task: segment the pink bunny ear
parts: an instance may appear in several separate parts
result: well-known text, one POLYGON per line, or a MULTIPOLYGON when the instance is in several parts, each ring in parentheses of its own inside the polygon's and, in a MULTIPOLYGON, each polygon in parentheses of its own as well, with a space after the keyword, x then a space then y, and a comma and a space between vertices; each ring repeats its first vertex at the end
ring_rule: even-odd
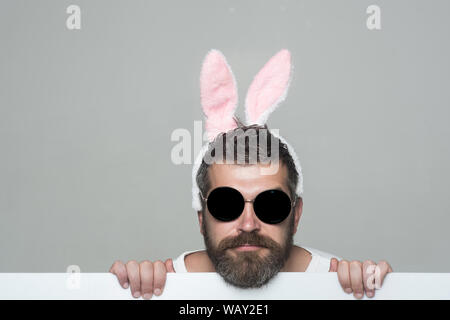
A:
POLYGON ((236 84, 233 74, 223 54, 217 50, 211 50, 207 55, 203 63, 200 79, 201 99, 202 108, 206 117, 206 123, 205 127, 210 141, 214 139, 219 133, 228 131, 237 127, 237 125, 233 117, 238 98, 236 84))
POLYGON ((291 55, 289 51, 284 48, 271 58, 255 77, 247 92, 246 103, 246 119, 247 125, 254 124, 262 125, 266 123, 268 117, 280 103, 285 99, 289 85, 291 70, 291 55))

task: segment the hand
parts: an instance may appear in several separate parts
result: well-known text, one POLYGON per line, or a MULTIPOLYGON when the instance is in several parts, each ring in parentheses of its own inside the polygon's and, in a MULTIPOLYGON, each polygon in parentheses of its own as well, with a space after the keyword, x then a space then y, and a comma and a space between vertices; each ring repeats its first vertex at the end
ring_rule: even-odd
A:
POLYGON ((330 267, 329 272, 337 272, 338 278, 341 285, 345 292, 350 294, 352 291, 355 298, 360 299, 364 296, 364 291, 368 297, 371 298, 375 295, 375 289, 380 289, 386 274, 393 271, 389 263, 383 260, 377 264, 371 260, 364 261, 363 263, 357 260, 350 261, 344 260, 339 261, 335 258, 332 258, 330 262, 330 267))
POLYGON ((137 298, 142 295, 144 299, 150 299, 153 294, 158 295, 162 294, 163 289, 165 285, 166 277, 167 272, 175 272, 172 259, 167 259, 164 263, 160 261, 153 262, 146 260, 140 263, 133 260, 130 261, 125 264, 121 261, 114 262, 109 271, 110 272, 116 275, 121 286, 126 289, 130 286, 133 297, 137 298))

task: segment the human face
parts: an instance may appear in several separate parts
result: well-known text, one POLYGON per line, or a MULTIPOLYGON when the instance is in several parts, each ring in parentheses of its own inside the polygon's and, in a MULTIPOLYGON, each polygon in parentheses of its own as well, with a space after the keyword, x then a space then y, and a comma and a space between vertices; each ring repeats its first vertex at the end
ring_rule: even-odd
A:
MULTIPOLYGON (((254 287, 259 287, 267 283, 283 266, 289 257, 293 243, 293 236, 298 222, 299 212, 293 209, 289 217, 277 225, 267 224, 259 220, 255 213, 251 202, 246 202, 243 213, 237 219, 230 222, 222 222, 214 218, 205 207, 205 214, 199 213, 199 220, 208 255, 216 270, 226 281, 236 286, 245 288, 254 287)), ((209 169, 210 191, 216 188, 225 186, 232 187, 241 192, 245 199, 253 199, 263 191, 271 189, 280 189, 290 195, 287 184, 287 170, 285 166, 280 166, 276 173, 270 175, 262 174, 265 165, 260 164, 254 165, 214 164, 209 169)))

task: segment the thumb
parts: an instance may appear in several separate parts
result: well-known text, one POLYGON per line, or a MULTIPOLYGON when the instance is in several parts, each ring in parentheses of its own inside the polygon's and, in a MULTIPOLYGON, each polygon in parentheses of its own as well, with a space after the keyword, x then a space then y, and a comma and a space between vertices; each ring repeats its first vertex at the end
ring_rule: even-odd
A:
POLYGON ((166 268, 167 272, 171 272, 175 273, 175 270, 173 264, 173 260, 169 258, 169 259, 166 260, 165 263, 166 268))
POLYGON ((330 261, 330 267, 328 272, 337 272, 338 268, 338 260, 336 258, 332 258, 330 261))

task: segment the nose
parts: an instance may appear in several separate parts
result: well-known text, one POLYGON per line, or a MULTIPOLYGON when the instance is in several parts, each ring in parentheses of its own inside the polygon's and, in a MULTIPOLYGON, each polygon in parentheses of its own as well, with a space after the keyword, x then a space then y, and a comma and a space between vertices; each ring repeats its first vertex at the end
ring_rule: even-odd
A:
POLYGON ((249 201, 248 200, 245 204, 243 213, 242 214, 239 219, 239 225, 238 227, 240 231, 251 232, 255 230, 260 230, 261 226, 261 223, 254 212, 253 203, 249 201))

